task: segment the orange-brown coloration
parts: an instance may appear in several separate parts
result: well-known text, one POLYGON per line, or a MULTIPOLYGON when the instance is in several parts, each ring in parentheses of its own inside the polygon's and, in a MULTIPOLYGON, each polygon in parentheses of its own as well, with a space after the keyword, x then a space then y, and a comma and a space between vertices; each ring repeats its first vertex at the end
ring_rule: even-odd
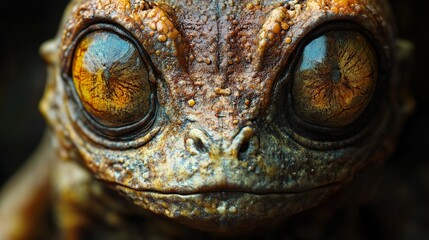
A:
MULTIPOLYGON (((301 118, 316 125, 333 114, 335 121, 328 120, 329 125, 341 126, 360 114, 352 111, 334 116, 341 108, 369 101, 376 81, 366 81, 367 65, 364 61, 374 49, 358 49, 356 39, 348 39, 342 43, 331 42, 332 51, 323 60, 326 65, 313 68, 325 81, 316 81, 307 74, 296 72, 294 81, 290 76, 294 74, 292 67, 300 57, 299 48, 315 30, 321 31, 327 24, 332 30, 344 31, 343 21, 355 25, 371 35, 371 42, 384 58, 380 63, 383 73, 390 73, 394 37, 384 2, 379 0, 235 1, 207 1, 77 0, 72 2, 65 16, 59 39, 52 44, 53 53, 48 56, 51 75, 41 107, 51 126, 56 149, 67 164, 56 176, 64 183, 59 187, 60 204, 69 208, 74 199, 84 199, 74 205, 83 213, 60 210, 57 217, 67 222, 72 214, 97 221, 108 227, 106 212, 119 213, 125 221, 130 209, 137 217, 113 227, 115 233, 132 234, 128 239, 151 238, 145 231, 153 226, 153 221, 144 219, 144 228, 133 220, 146 218, 150 212, 170 218, 189 227, 214 232, 237 232, 259 227, 264 223, 273 223, 318 204, 366 166, 383 160, 391 151, 395 137, 407 112, 401 89, 385 87, 388 94, 380 94, 379 111, 373 115, 371 124, 355 135, 330 139, 314 138, 288 124, 285 106, 291 105, 285 94, 293 94, 295 101, 292 105, 301 118), (102 28, 107 25, 113 37, 116 32, 128 38, 120 40, 131 52, 128 58, 121 58, 120 65, 106 68, 108 73, 101 71, 103 63, 112 63, 111 48, 93 52, 89 47, 97 42, 89 34, 83 41, 79 38, 87 30, 102 28), (119 201, 93 209, 94 203, 106 203, 104 187, 95 200, 92 185, 109 187, 116 191, 113 196, 132 200, 131 204, 119 201), (95 129, 85 116, 68 89, 71 78, 87 112, 107 126, 95 129), (125 125, 142 117, 148 106, 149 79, 155 96, 148 123, 125 125), (333 82, 327 68, 340 65, 348 81, 333 82), (76 169, 86 181, 70 181, 70 169, 76 169), (326 97, 311 98, 318 92, 327 92, 326 97), (344 60, 352 53, 356 53, 351 62, 344 60), (70 76, 70 61, 74 56, 73 70, 70 76), (136 131, 121 131, 128 127, 135 127, 136 131), (349 81, 352 91, 342 86, 349 81), (105 53, 86 58, 91 53, 105 53), (360 96, 359 88, 368 93, 360 96), (320 84, 316 90, 307 87, 320 84), (114 130, 116 135, 105 135, 114 130), (137 205, 143 214, 135 211, 137 205), (134 48, 141 50, 141 57, 134 48), (323 110, 328 105, 333 109, 323 110)), ((60 235, 71 238, 80 232, 84 221, 77 221, 61 225, 60 235)), ((400 81, 386 77, 397 87, 400 81)))
POLYGON ((378 74, 377 65, 377 61, 374 50, 365 38, 360 33, 349 31, 343 31, 341 32, 330 32, 307 45, 295 75, 293 90, 294 108, 299 117, 305 121, 321 126, 336 127, 342 127, 355 121, 362 113, 366 108, 371 99, 376 85, 378 74), (317 41, 324 43, 309 46, 317 41), (306 56, 307 51, 311 51, 310 56, 306 56), (320 50, 320 55, 312 55, 320 50))
POLYGON ((147 17, 144 22, 153 30, 155 31, 156 30, 159 35, 158 34, 158 39, 159 41, 164 42, 168 40, 169 39, 173 40, 177 38, 179 34, 179 33, 175 28, 174 24, 169 20, 165 12, 163 11, 159 8, 154 8, 147 13, 147 17))
POLYGON ((194 107, 196 103, 194 99, 190 99, 189 101, 188 99, 188 104, 190 107, 194 107))
POLYGON ((280 35, 282 28, 286 31, 290 28, 287 22, 289 20, 289 16, 285 7, 278 7, 273 10, 268 17, 261 30, 259 34, 259 45, 258 50, 261 54, 265 52, 265 49, 271 46, 281 39, 280 35))
POLYGON ((148 73, 137 49, 132 43, 112 33, 100 31, 88 35, 80 42, 75 52, 72 69, 74 84, 78 95, 86 111, 94 118, 102 124, 108 126, 119 126, 135 122, 144 117, 148 110, 150 103, 149 99, 151 91, 148 80, 148 73))

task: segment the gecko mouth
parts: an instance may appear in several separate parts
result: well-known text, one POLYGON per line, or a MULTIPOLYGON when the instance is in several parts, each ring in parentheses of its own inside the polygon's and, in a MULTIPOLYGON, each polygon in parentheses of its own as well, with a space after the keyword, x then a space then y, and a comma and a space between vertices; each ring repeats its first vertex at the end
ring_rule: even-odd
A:
POLYGON ((305 187, 297 189, 285 190, 271 190, 267 189, 261 190, 253 190, 249 188, 242 187, 236 186, 237 187, 226 186, 213 186, 201 187, 200 189, 184 190, 178 191, 166 190, 146 189, 140 189, 131 187, 120 183, 103 181, 109 185, 114 188, 116 187, 130 191, 151 194, 166 195, 189 196, 193 196, 201 194, 207 195, 212 194, 219 194, 221 193, 225 195, 238 193, 263 196, 264 195, 289 195, 298 194, 315 191, 323 189, 334 189, 338 188, 343 184, 340 182, 334 182, 322 185, 311 187, 305 187))
POLYGON ((124 186, 115 184, 116 189, 124 196, 130 200, 135 205, 156 215, 166 217, 189 227, 211 232, 235 233, 258 226, 264 223, 277 221, 307 209, 313 207, 322 201, 332 193, 340 188, 341 183, 333 183, 317 187, 293 191, 269 191, 261 192, 230 188, 210 188, 187 192, 179 191, 168 191, 138 190, 124 186))

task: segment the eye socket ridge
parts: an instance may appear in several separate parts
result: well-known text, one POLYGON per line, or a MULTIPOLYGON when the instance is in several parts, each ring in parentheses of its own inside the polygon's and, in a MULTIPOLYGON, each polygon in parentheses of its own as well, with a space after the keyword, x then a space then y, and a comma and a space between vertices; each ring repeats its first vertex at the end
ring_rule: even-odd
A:
MULTIPOLYGON (((155 77, 152 70, 150 60, 137 40, 129 33, 119 27, 111 24, 99 23, 90 26, 81 31, 70 46, 66 55, 65 70, 62 77, 66 80, 66 88, 69 95, 78 108, 75 108, 80 119, 88 123, 83 125, 98 134, 112 139, 123 140, 149 130, 155 120, 156 110, 155 77), (114 106, 125 106, 125 111, 127 108, 127 101, 135 101, 127 111, 134 114, 131 110, 135 109, 139 110, 138 96, 142 91, 147 93, 146 102, 147 111, 140 114, 142 116, 132 120, 127 123, 111 124, 106 124, 97 118, 100 111, 87 103, 86 100, 91 98, 91 103, 102 106, 107 111, 107 114, 102 113, 101 117, 107 116, 107 123, 110 121, 109 117, 114 117, 121 116, 128 113, 122 113, 114 106), (117 49, 104 49, 104 45, 98 44, 101 50, 100 51, 88 50, 92 46, 93 42, 83 48, 81 46, 88 38, 93 38, 98 35, 98 39, 105 37, 105 44, 109 45, 108 41, 116 38, 116 43, 124 43, 122 47, 122 52, 117 49), (125 56, 125 61, 132 59, 138 61, 130 65, 125 62, 111 62, 111 67, 105 66, 106 64, 102 58, 106 57, 125 56), (146 72, 142 77, 144 78, 139 80, 139 73, 135 73, 136 64, 141 68, 142 73, 146 72), (83 89, 80 78, 83 71, 86 75, 83 89), (140 89, 138 83, 147 85, 144 89, 140 89), (94 93, 91 87, 95 88, 99 85, 106 85, 98 88, 94 93), (98 70, 96 72, 86 71, 91 67, 98 70), (84 57, 89 51, 90 55, 89 60, 84 57), (97 73, 101 67, 106 70, 97 73), (95 96, 99 99, 92 101, 95 96), (127 66, 133 69, 126 70, 127 66), (77 57, 82 52, 85 53, 77 57), (137 94, 137 98, 132 96, 137 94), (111 103, 113 100, 113 109, 111 103), (93 81, 98 78, 97 82, 93 81), (134 54, 133 58, 130 54, 134 54), (82 67, 85 63, 86 67, 82 67)), ((107 66, 110 60, 107 59, 107 66)))

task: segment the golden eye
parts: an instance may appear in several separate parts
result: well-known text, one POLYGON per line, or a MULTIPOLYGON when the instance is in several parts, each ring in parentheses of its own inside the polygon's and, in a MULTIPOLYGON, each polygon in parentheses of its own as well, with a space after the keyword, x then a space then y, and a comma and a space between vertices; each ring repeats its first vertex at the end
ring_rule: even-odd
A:
POLYGON ((292 102, 295 113, 305 122, 319 126, 336 128, 345 126, 357 120, 366 109, 374 94, 378 76, 378 67, 377 60, 374 49, 365 37, 361 34, 355 31, 332 31, 313 40, 305 46, 295 71, 294 76, 294 81, 292 89, 292 102))
POLYGON ((96 120, 103 125, 110 127, 118 127, 134 123, 142 119, 149 111, 150 106, 151 90, 149 80, 149 75, 141 56, 135 45, 128 40, 114 33, 106 31, 96 31, 85 36, 78 45, 75 51, 72 66, 72 75, 75 88, 85 110, 96 120))

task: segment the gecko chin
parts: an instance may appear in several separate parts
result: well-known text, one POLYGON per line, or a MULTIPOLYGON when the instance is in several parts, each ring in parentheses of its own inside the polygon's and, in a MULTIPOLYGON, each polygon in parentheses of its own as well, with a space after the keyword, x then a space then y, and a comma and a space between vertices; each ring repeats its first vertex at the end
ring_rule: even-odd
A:
POLYGON ((166 193, 151 191, 141 191, 122 186, 116 186, 116 190, 122 195, 129 199, 137 206, 154 214, 171 219, 179 223, 189 227, 204 231, 227 234, 235 234, 251 230, 255 228, 263 227, 269 224, 269 226, 279 222, 285 218, 315 206, 341 187, 341 183, 335 183, 303 191, 296 192, 258 193, 233 191, 199 192, 182 194, 178 193, 166 193))

